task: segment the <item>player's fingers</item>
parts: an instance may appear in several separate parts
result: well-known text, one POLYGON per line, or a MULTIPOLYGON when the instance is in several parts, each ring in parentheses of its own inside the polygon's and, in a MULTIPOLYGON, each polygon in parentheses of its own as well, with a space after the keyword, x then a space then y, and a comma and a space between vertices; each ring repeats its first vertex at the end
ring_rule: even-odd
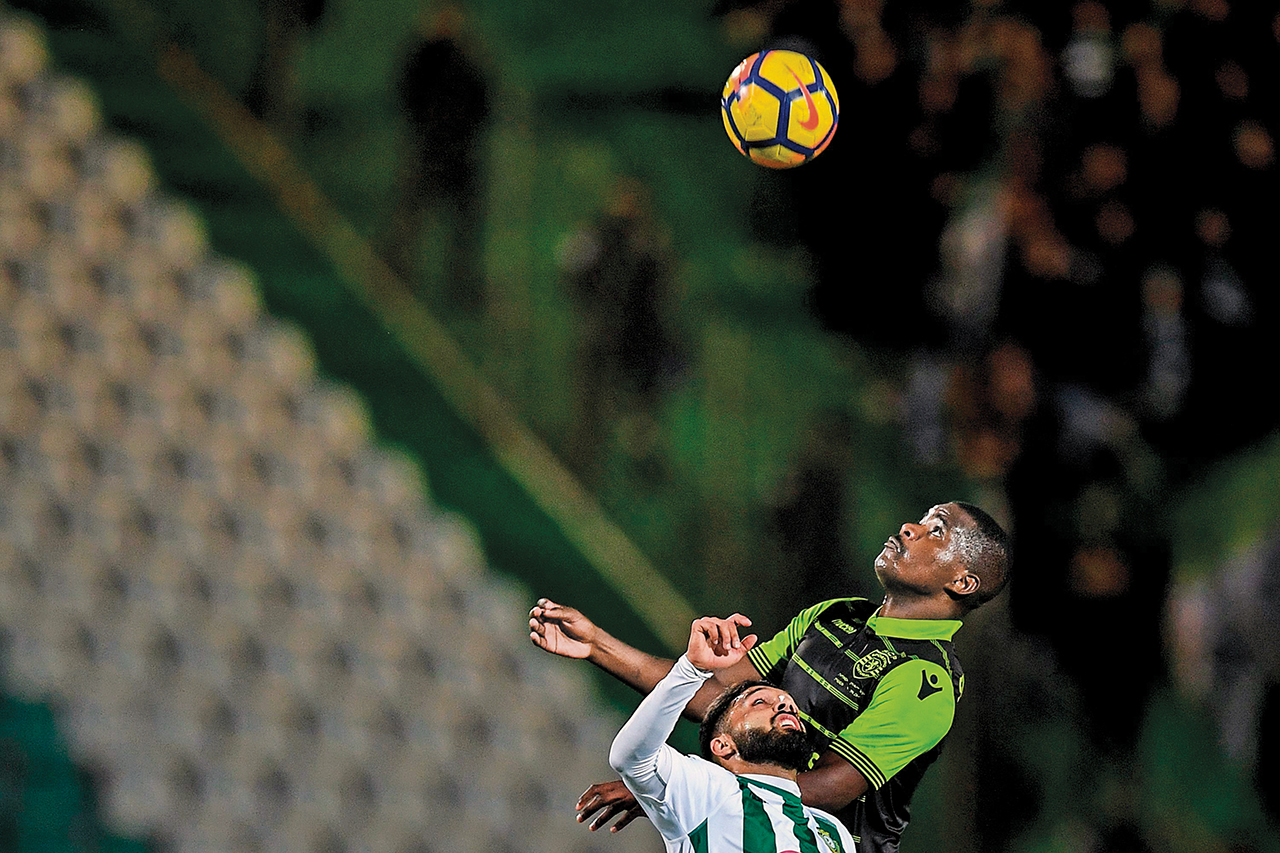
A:
POLYGON ((545 617, 555 619, 563 619, 569 617, 573 611, 568 607, 560 604, 548 599, 540 599, 538 603, 541 607, 545 617))
POLYGON ((620 819, 610 828, 610 832, 616 833, 625 827, 630 823, 638 816, 642 813, 642 809, 637 805, 626 811, 620 819))
POLYGON ((601 812, 590 824, 588 828, 592 831, 596 831, 609 822, 614 817, 624 810, 615 804, 608 804, 601 812))
POLYGON ((755 646, 758 641, 758 635, 754 634, 751 634, 742 639, 742 648, 745 650, 749 650, 755 646))
POLYGON ((734 616, 723 622, 722 631, 724 636, 725 646, 737 649, 740 645, 740 640, 737 623, 734 621, 734 616))
POLYGON ((629 793, 623 784, 619 782, 594 783, 580 797, 576 806, 577 810, 589 809, 593 811, 601 806, 618 798, 618 789, 620 788, 624 796, 629 796, 629 793))
POLYGON ((579 802, 576 808, 578 812, 577 819, 580 823, 589 818, 599 810, 603 804, 599 796, 588 796, 588 791, 579 802))
POLYGON ((706 630, 709 645, 713 648, 718 648, 722 641, 721 627, 717 619, 707 619, 706 630))

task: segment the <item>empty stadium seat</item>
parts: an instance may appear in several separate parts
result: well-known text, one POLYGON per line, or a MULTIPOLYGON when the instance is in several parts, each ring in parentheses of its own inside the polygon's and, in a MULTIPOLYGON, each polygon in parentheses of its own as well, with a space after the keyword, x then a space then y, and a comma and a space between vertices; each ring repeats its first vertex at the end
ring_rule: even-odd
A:
POLYGON ((94 96, 82 83, 51 74, 38 27, 0 12, 0 629, 7 637, 8 688, 57 703, 74 755, 102 780, 101 803, 111 825, 178 851, 274 850, 489 851, 535 838, 542 849, 589 848, 591 841, 566 809, 603 763, 608 740, 576 718, 591 701, 587 681, 531 652, 523 635, 524 593, 492 577, 469 526, 434 507, 416 461, 376 445, 366 406, 351 390, 321 379, 306 336, 265 316, 250 271, 210 252, 201 220, 189 206, 162 196, 145 150, 104 130, 94 96), (521 702, 495 700, 507 689, 519 690, 521 702))

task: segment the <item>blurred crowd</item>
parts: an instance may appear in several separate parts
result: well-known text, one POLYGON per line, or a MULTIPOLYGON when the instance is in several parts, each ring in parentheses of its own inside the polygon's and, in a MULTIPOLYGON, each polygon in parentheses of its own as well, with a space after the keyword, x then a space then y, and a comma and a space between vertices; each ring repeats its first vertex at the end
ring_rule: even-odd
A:
POLYGON ((1196 0, 1063 3, 1001 2, 888 4, 878 0, 724 2, 716 9, 728 24, 765 26, 774 46, 808 48, 829 68, 841 91, 842 129, 827 155, 793 176, 794 202, 821 273, 812 301, 829 330, 875 348, 901 372, 901 411, 913 452, 921 463, 957 462, 970 478, 999 486, 1017 537, 1019 568, 1010 603, 1015 627, 1045 638, 1079 687, 1099 750, 1120 754, 1133 747, 1150 692, 1165 676, 1161 619, 1171 571, 1168 522, 1172 499, 1214 461, 1267 435, 1277 422, 1255 383, 1279 309, 1275 284, 1277 83, 1280 79, 1280 10, 1276 4, 1196 0))

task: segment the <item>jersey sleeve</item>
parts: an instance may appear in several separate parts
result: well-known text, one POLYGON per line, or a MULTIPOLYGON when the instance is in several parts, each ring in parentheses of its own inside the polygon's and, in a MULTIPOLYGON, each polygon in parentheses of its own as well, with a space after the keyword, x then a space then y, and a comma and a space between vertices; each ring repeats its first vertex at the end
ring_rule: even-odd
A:
POLYGON ((683 754, 664 743, 660 773, 663 783, 660 788, 633 786, 633 781, 624 776, 624 780, 663 839, 669 841, 684 839, 728 798, 737 794, 739 789, 733 774, 722 767, 697 757, 683 754))
POLYGON ((804 610, 797 614, 786 627, 771 638, 748 651, 748 658, 763 678, 776 681, 777 672, 788 659, 799 643, 804 634, 822 612, 835 603, 846 599, 835 599, 822 602, 804 610))
POLYGON ((685 705, 710 674, 696 669, 683 655, 649 695, 645 697, 615 738, 610 751, 610 764, 617 771, 663 838, 670 841, 682 838, 709 814, 727 794, 737 789, 728 770, 703 760, 682 755, 665 742, 685 705))
POLYGON ((937 745, 947 733, 954 719, 955 697, 950 676, 943 667, 930 661, 912 660, 893 668, 882 679, 866 709, 830 743, 830 748, 853 765, 865 777, 872 788, 880 788, 912 760, 937 745))

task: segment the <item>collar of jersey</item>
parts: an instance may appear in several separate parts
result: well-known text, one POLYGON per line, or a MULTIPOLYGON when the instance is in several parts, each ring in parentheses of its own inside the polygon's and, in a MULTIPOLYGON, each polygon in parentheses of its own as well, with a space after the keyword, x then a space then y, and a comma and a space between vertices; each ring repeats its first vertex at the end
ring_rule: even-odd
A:
POLYGON ((897 638, 927 640, 933 639, 950 640, 963 624, 957 620, 906 619, 880 616, 878 610, 868 620, 867 624, 877 635, 897 638))
POLYGON ((766 788, 772 788, 785 790, 797 795, 800 795, 800 789, 796 781, 773 775, 748 773, 738 774, 750 782, 754 782, 766 788))

